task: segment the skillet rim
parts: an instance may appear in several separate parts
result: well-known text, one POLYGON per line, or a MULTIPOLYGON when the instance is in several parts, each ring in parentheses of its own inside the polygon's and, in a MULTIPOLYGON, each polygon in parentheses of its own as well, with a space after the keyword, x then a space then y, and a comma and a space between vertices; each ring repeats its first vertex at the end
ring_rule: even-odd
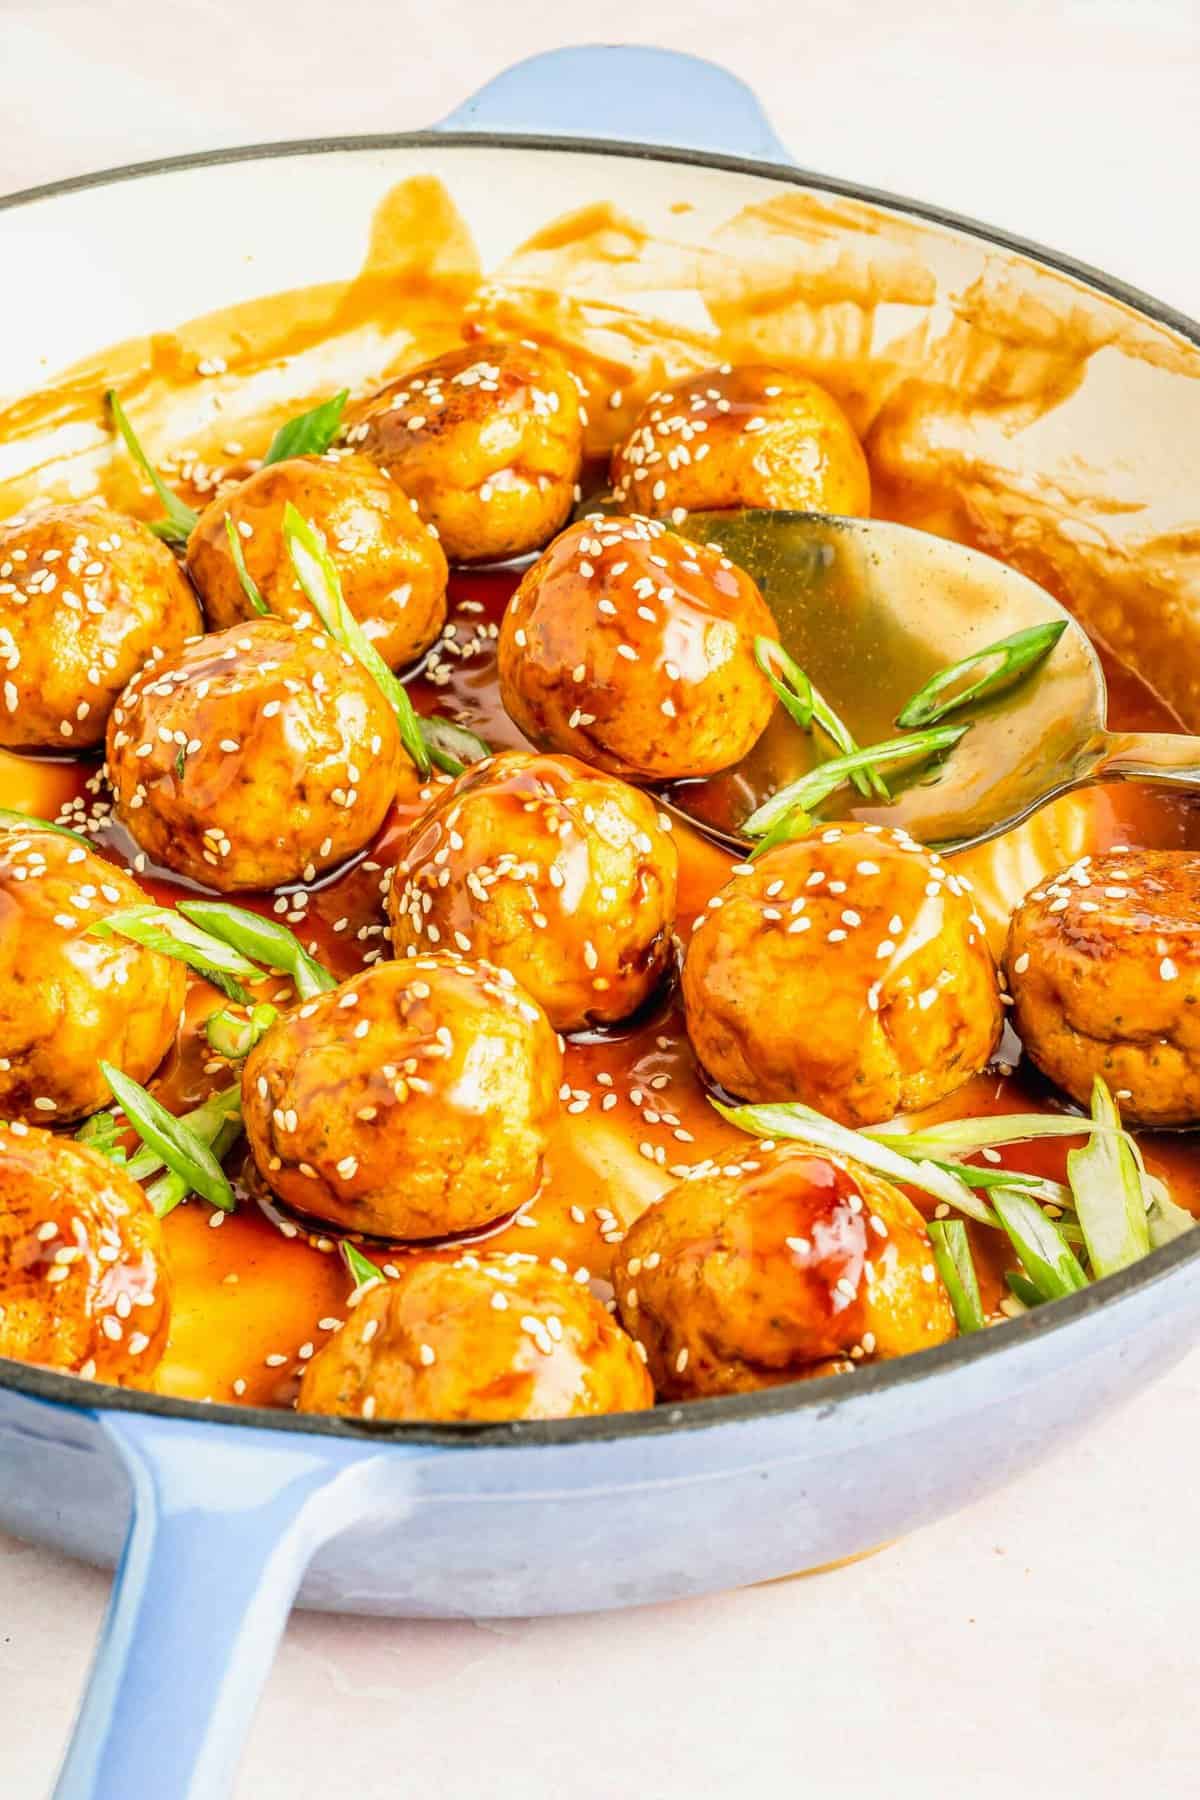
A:
MULTIPOLYGON (((77 1411, 119 1413, 337 1439, 367 1448, 391 1444, 430 1449, 557 1447, 605 1443, 727 1426, 798 1412, 828 1417, 841 1401, 905 1386, 1012 1352, 1157 1285, 1200 1258, 1200 1229, 1163 1246, 1117 1274, 993 1328, 846 1374, 796 1381, 751 1393, 669 1404, 638 1412, 579 1419, 442 1424, 371 1421, 182 1399, 120 1388, 0 1357, 0 1388, 77 1411)), ((1200 322, 1133 286, 1063 253, 942 207, 800 168, 793 164, 619 140, 432 128, 418 131, 279 140, 140 161, 64 178, 0 196, 0 213, 118 183, 228 164, 315 155, 406 149, 462 148, 564 153, 654 161, 733 173, 826 192, 917 218, 997 247, 1059 272, 1173 331, 1200 351, 1200 322)))

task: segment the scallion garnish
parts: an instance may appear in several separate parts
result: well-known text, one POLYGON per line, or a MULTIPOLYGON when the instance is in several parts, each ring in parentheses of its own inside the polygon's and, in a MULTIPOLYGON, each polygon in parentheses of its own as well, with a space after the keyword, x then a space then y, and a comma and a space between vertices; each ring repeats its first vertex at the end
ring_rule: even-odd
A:
MULTIPOLYGON (((241 1131, 241 1092, 239 1083, 210 1095, 204 1102, 182 1116, 182 1123, 205 1144, 213 1145, 220 1136, 225 1125, 231 1123, 235 1128, 234 1137, 241 1131)), ((144 1181, 163 1168, 163 1157, 144 1144, 127 1162, 127 1171, 135 1180, 144 1181)))
POLYGON ((1088 1277, 1056 1225, 1028 1195, 1016 1188, 996 1188, 991 1191, 992 1204, 1004 1230, 1020 1259, 1027 1276, 1043 1299, 1050 1300, 1064 1297, 1086 1286, 1088 1277))
POLYGON ((288 421, 277 430, 263 460, 263 466, 306 454, 323 454, 331 445, 339 430, 349 391, 344 389, 330 399, 288 421))
POLYGON ((217 1054, 229 1060, 243 1060, 275 1022, 278 1016, 277 1008, 268 1003, 257 1003, 246 1018, 240 1018, 227 1008, 222 1008, 209 1015, 205 1022, 205 1035, 210 1048, 217 1054))
POLYGON ((338 571, 318 530, 288 501, 284 507, 283 538, 299 583, 330 635, 355 657, 377 683, 395 713, 403 745, 422 777, 431 773, 431 760, 419 718, 404 687, 378 653, 345 603, 338 571))
POLYGON ((1042 1304, 1043 1298, 1036 1286, 1026 1275, 1018 1271, 1005 1271, 1004 1279, 1010 1291, 1023 1306, 1030 1309, 1042 1304))
MULTIPOLYGON (((785 709, 796 724, 808 734, 816 722, 842 755, 851 754, 859 748, 848 728, 803 670, 777 641, 759 635, 754 647, 756 661, 785 709)), ((872 766, 854 769, 849 777, 861 796, 868 797, 872 792, 882 800, 890 800, 890 791, 872 766)))
POLYGON ((894 1181, 918 1188, 981 1223, 994 1225, 998 1222, 990 1207, 976 1197, 961 1179, 933 1163, 919 1160, 910 1161, 884 1145, 834 1121, 799 1102, 732 1106, 711 1101, 718 1113, 740 1129, 758 1137, 795 1139, 851 1158, 894 1181))
POLYGON ((1146 1191, 1131 1141, 1121 1129, 1119 1111, 1102 1077, 1094 1079, 1091 1108, 1092 1123, 1097 1127, 1085 1145, 1067 1153, 1067 1173, 1084 1237, 1094 1278, 1116 1272, 1146 1255, 1151 1247, 1146 1191))
POLYGON ((742 826, 745 836, 764 839, 769 833, 786 830, 790 815, 801 813, 807 815, 847 781, 856 770, 885 767, 916 761, 923 762, 952 748, 970 727, 945 726, 863 748, 820 765, 804 776, 786 786, 755 810, 742 826))
POLYGON ((968 1333, 984 1328, 985 1322, 979 1287, 966 1229, 961 1219, 932 1220, 927 1227, 937 1267, 950 1299, 960 1333, 968 1333))
POLYGON ((0 828, 22 831, 26 830, 47 832, 70 839, 90 850, 94 851, 95 847, 87 837, 67 827, 39 817, 25 814, 11 809, 0 808, 0 828))
POLYGON ((166 519, 150 523, 149 529, 165 541, 185 545, 200 516, 170 490, 150 462, 130 424, 115 390, 108 390, 105 397, 115 423, 132 458, 149 481, 165 509, 166 519))
POLYGON ((235 1206, 233 1191, 212 1149, 186 1124, 170 1112, 138 1083, 107 1062, 102 1061, 99 1068, 134 1130, 174 1174, 187 1183, 188 1191, 195 1191, 221 1211, 233 1211, 235 1206))
POLYGON ((88 927, 90 935, 101 937, 121 936, 184 963, 215 986, 229 998, 243 1004, 249 1004, 249 997, 239 978, 252 981, 262 979, 262 971, 223 940, 201 929, 173 909, 146 905, 111 914, 88 927))
POLYGON ((907 730, 936 724, 952 712, 1005 691, 1030 674, 1054 649, 1070 622, 1064 619, 1028 628, 996 642, 954 663, 931 677, 909 700, 896 718, 897 727, 907 730), (999 658, 999 665, 956 694, 940 698, 967 673, 981 664, 999 658))
POLYGON ((385 1277, 382 1271, 353 1244, 348 1240, 342 1240, 340 1247, 342 1255, 355 1286, 355 1292, 358 1293, 370 1286, 384 1281, 385 1277))
POLYGON ((240 534, 230 514, 226 512, 224 522, 227 539, 237 575, 244 594, 253 611, 261 615, 269 615, 270 609, 248 569, 245 561, 240 534))
POLYGON ((932 1157, 970 1155, 986 1149, 1024 1142, 1088 1135, 1098 1131, 1122 1131, 1119 1123, 1114 1126, 1085 1117, 1068 1115, 1009 1114, 945 1121, 910 1132, 896 1129, 895 1123, 865 1128, 867 1135, 904 1153, 932 1157))
POLYGON ((492 755, 490 747, 477 734, 454 722, 437 716, 420 718, 420 726, 431 762, 441 771, 453 775, 461 774, 465 768, 492 755))
POLYGON ((126 1148, 119 1142, 120 1130, 114 1113, 110 1110, 103 1110, 87 1118, 75 1133, 75 1139, 114 1163, 125 1164, 127 1160, 126 1148))
POLYGON ((179 913, 206 936, 219 941, 243 958, 251 958, 291 977, 300 998, 306 1000, 335 987, 338 980, 307 951, 294 934, 279 922, 230 903, 204 900, 186 900, 179 903, 179 913))
MULTIPOLYGON (((163 1219, 193 1191, 186 1177, 172 1170, 167 1170, 146 1188, 147 1198, 157 1216, 163 1219)), ((242 1120, 239 1115, 228 1117, 222 1121, 210 1147, 219 1162, 236 1143, 242 1132, 242 1120)))

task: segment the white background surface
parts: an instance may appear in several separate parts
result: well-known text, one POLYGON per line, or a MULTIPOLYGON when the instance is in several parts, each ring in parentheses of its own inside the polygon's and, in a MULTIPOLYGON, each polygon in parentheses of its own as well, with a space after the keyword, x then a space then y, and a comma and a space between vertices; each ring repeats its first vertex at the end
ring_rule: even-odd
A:
MULTIPOLYGON (((1194 1519, 1200 1462, 1200 1354, 1124 1414, 1020 1486, 845 1572, 636 1614, 491 1626, 382 1623, 298 1615, 290 1627, 253 1734, 237 1800, 364 1800, 413 1794, 432 1800, 594 1800, 631 1788, 644 1800, 820 1793, 904 1800, 920 1795, 1190 1796, 1200 1791, 1195 1654, 1200 1587, 1194 1519)), ((503 65, 537 49, 600 37, 692 48, 724 62, 757 87, 781 135, 806 165, 943 203, 1074 253, 1200 315, 1200 5, 1184 0, 766 0, 745 11, 730 0, 644 1, 447 0, 416 9, 399 0, 92 0, 87 4, 0 0, 0 191, 137 158, 268 138, 415 127, 435 120, 503 65)), ((47 1791, 105 1598, 107 1578, 0 1538, 0 1797, 37 1800, 47 1791)))

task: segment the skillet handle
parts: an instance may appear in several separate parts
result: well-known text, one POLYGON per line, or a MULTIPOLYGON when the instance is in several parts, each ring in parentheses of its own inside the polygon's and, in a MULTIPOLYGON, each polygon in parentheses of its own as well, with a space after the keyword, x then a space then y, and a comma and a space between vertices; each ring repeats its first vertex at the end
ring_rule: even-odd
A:
MULTIPOLYGON (((133 1481, 133 1514, 86 1690, 55 1792, 55 1800, 222 1800, 231 1790, 240 1750, 303 1573, 319 1544, 382 1503, 381 1457, 369 1443, 280 1434, 124 1413, 99 1415, 133 1481)), ((394 1511, 396 1479, 408 1465, 403 1452, 388 1466, 394 1511)))
POLYGON ((792 160, 751 89, 732 73, 705 59, 666 49, 625 45, 591 45, 565 48, 531 56, 500 73, 434 128, 450 132, 489 132, 608 139, 693 149, 786 163, 792 160))

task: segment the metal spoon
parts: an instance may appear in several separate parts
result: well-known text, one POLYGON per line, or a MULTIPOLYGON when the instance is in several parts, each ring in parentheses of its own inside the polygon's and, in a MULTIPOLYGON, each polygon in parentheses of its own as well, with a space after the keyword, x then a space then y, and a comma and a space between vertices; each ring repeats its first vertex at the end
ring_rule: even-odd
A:
MULTIPOLYGON (((678 529, 693 539, 716 545, 757 580, 775 616, 780 642, 829 700, 861 746, 898 736, 894 720, 906 702, 934 673, 1023 628, 1067 619, 1067 628, 1048 658, 1019 685, 946 721, 972 727, 939 766, 902 782, 889 771, 892 804, 864 799, 849 785, 821 807, 821 815, 897 825, 934 847, 962 849, 1006 831, 1061 794, 1085 785, 1130 779, 1200 788, 1200 738, 1160 733, 1111 733, 1106 728, 1107 693, 1101 665, 1082 627, 1040 586, 991 557, 942 538, 888 522, 787 512, 749 511, 690 515, 678 529)), ((762 739, 738 767, 706 782, 678 782, 669 788, 669 801, 709 834, 742 848, 747 841, 740 828, 758 804, 835 752, 802 730, 780 708, 762 739)))

